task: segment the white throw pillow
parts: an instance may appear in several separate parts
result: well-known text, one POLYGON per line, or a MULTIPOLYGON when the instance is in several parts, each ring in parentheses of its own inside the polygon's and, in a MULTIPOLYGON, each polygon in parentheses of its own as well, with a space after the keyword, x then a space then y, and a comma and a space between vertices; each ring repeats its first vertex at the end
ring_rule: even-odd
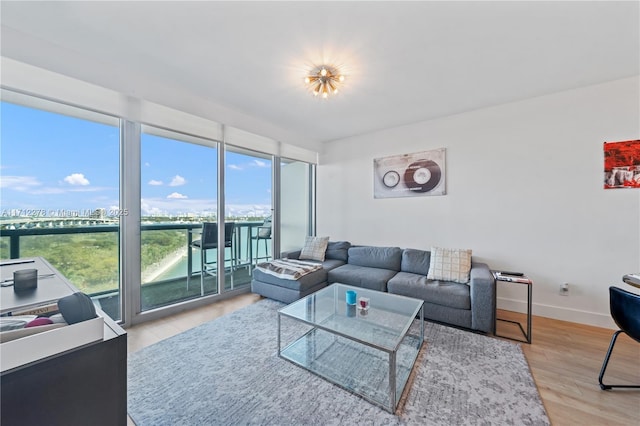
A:
POLYGON ((318 237, 306 236, 304 247, 303 247, 299 256, 299 260, 309 260, 324 261, 325 255, 329 240, 329 237, 318 237))
POLYGON ((431 247, 430 265, 427 278, 433 280, 451 281, 461 283, 469 283, 469 277, 471 266, 471 259, 472 249, 452 249, 436 247, 431 247))

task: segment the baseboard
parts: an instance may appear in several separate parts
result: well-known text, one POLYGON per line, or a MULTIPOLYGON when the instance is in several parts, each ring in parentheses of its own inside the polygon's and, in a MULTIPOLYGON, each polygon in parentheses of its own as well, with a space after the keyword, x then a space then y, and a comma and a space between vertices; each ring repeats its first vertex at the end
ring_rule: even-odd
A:
MULTIPOLYGON (((610 315, 601 314, 592 312, 561 307, 534 303, 532 306, 533 315, 554 319, 610 329, 616 329, 618 328, 612 319, 610 315)), ((503 298, 497 298, 497 309, 501 309, 523 313, 527 313, 527 306, 526 301, 503 298)))

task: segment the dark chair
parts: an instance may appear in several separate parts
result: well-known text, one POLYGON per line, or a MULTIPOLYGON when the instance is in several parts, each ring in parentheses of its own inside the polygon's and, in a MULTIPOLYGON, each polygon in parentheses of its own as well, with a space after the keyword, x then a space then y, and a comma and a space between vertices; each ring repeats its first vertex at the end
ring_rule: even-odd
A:
POLYGON ((619 334, 623 332, 636 341, 640 343, 640 295, 635 294, 616 287, 611 286, 609 289, 610 297, 610 311, 613 319, 620 329, 613 334, 599 377, 599 383, 602 390, 606 390, 614 388, 640 388, 640 385, 609 385, 603 384, 603 377, 616 340, 619 334))
POLYGON ((256 253, 255 260, 257 264, 261 259, 269 260, 270 258, 268 251, 268 242, 271 238, 272 228, 272 217, 267 217, 264 221, 262 226, 257 227, 257 233, 253 238, 256 242, 256 253), (264 241, 264 255, 260 257, 260 241, 264 241))
MULTIPOLYGON (((201 260, 201 294, 204 295, 204 281, 205 275, 217 276, 217 260, 218 258, 217 251, 214 260, 210 261, 207 260, 207 252, 211 249, 218 249, 218 224, 214 222, 204 222, 202 229, 201 238, 192 242, 190 247, 200 250, 201 260)), ((225 262, 230 260, 231 284, 233 288, 233 275, 236 265, 236 257, 233 249, 233 245, 235 225, 233 222, 225 222, 224 249, 229 248, 230 258, 225 257, 225 262)), ((189 280, 187 280, 187 287, 189 284, 189 280)), ((223 268, 226 270, 223 264, 223 268)))

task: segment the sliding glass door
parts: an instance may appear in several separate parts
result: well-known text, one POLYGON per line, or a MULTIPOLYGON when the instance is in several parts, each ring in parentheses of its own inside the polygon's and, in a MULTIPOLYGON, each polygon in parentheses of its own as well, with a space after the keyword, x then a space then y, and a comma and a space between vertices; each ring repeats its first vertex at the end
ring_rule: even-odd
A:
MULTIPOLYGON (((217 166, 218 146, 216 142, 164 130, 144 125, 141 137, 141 285, 140 310, 144 311, 180 302, 219 293, 216 266, 206 268, 211 273, 201 275, 203 254, 201 248, 203 223, 217 224, 217 166)), ((216 249, 205 250, 205 264, 214 264, 217 257, 216 249)), ((204 238, 209 248, 212 241, 207 241, 211 234, 204 238)))
POLYGON ((227 282, 227 288, 240 288, 249 286, 251 279, 251 271, 254 264, 272 258, 272 229, 271 225, 272 213, 272 161, 271 156, 244 149, 226 145, 225 150, 225 222, 230 222, 234 224, 234 237, 232 250, 233 272, 233 282, 227 282))

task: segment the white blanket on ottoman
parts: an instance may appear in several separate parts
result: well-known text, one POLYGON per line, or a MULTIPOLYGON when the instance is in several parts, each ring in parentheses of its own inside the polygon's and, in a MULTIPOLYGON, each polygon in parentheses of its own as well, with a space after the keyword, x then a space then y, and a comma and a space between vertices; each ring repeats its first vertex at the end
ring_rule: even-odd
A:
POLYGON ((283 279, 296 280, 303 276, 318 270, 322 269, 322 265, 314 262, 304 261, 293 259, 276 259, 269 262, 257 263, 256 268, 263 272, 277 277, 283 279))

